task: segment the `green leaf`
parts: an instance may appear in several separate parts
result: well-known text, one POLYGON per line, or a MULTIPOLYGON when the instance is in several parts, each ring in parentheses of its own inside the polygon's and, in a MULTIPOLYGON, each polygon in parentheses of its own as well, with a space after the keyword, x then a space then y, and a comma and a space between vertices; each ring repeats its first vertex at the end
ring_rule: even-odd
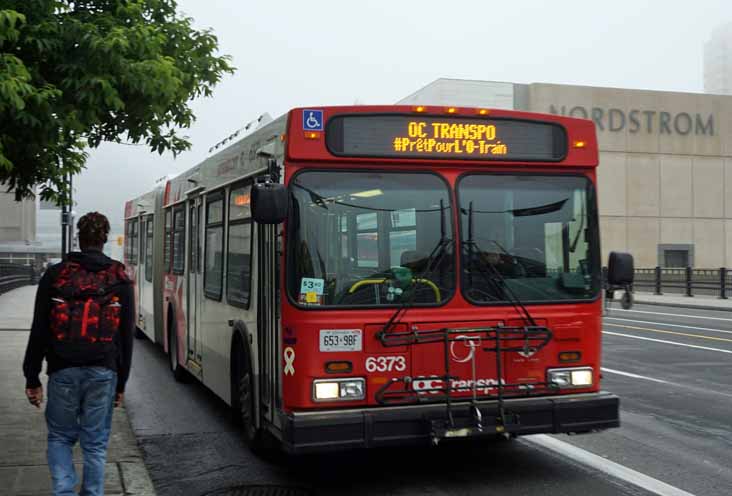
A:
POLYGON ((87 156, 84 148, 97 146, 104 141, 145 143, 152 153, 180 153, 190 148, 189 140, 179 132, 194 123, 195 117, 190 105, 193 99, 210 94, 224 76, 234 72, 229 57, 217 55, 218 41, 210 30, 194 30, 192 19, 180 15, 175 0, 17 0, 8 3, 13 7, 0 9, 0 182, 10 186, 18 196, 28 196, 37 184, 42 198, 57 199, 66 195, 63 177, 68 171, 77 172, 84 167, 87 156))

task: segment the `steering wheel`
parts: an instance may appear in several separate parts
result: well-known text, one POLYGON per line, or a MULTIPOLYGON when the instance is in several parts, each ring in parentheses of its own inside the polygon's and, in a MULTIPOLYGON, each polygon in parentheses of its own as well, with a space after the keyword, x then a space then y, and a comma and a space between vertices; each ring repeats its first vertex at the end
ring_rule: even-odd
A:
MULTIPOLYGON (((395 281, 396 277, 367 278, 357 281, 348 289, 347 294, 352 294, 360 288, 367 285, 371 285, 384 284, 390 281, 395 281)), ((441 292, 434 282, 428 279, 422 278, 416 278, 412 277, 410 280, 410 285, 414 286, 417 284, 424 284, 430 287, 434 294, 436 303, 441 302, 441 292)))

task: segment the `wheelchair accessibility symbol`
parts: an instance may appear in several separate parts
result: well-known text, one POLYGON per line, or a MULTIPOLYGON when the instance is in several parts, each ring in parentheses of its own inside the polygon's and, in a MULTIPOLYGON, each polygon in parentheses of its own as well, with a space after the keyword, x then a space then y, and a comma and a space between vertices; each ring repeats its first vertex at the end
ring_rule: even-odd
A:
POLYGON ((323 111, 319 110, 303 109, 303 129, 306 131, 323 131, 323 111))

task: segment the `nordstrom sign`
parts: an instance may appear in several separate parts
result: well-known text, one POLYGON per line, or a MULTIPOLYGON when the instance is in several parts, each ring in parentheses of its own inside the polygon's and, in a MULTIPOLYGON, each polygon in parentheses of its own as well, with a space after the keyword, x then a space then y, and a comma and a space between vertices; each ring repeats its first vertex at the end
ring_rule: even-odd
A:
POLYGON ((550 105, 549 113, 593 120, 599 131, 620 132, 626 130, 631 133, 697 135, 715 136, 715 124, 713 114, 685 113, 687 112, 673 113, 663 111, 632 109, 628 111, 616 108, 610 108, 575 106, 560 106, 550 105))

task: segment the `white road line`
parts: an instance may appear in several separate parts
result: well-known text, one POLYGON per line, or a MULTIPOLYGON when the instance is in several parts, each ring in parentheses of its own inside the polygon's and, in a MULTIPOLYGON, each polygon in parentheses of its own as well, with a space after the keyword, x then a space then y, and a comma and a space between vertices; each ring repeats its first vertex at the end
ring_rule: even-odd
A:
POLYGON ((663 384, 679 386, 682 385, 671 382, 663 380, 640 375, 627 372, 620 371, 604 367, 600 367, 603 372, 608 372, 612 374, 615 374, 633 378, 646 380, 663 384))
POLYGON ((646 475, 622 465, 568 443, 547 435, 541 434, 521 438, 528 442, 560 454, 589 467, 639 487, 660 496, 694 496, 693 494, 646 475))
MULTIPOLYGON (((611 312, 619 311, 624 312, 639 313, 657 315, 671 316, 678 317, 685 317, 698 319, 713 320, 725 321, 732 322, 732 319, 728 318, 715 317, 683 314, 671 313, 656 312, 637 310, 626 310, 618 308, 616 309, 612 309, 611 312)), ((715 310, 709 309, 712 311, 717 311, 715 310)))
POLYGON ((661 322, 656 322, 640 320, 619 318, 615 317, 605 317, 606 320, 613 320, 648 324, 652 324, 664 326, 676 327, 706 331, 717 332, 719 333, 732 334, 732 330, 725 330, 709 328, 692 326, 686 325, 672 324, 661 322))
POLYGON ((605 334, 630 338, 661 343, 685 347, 704 350, 710 351, 714 351, 728 354, 732 354, 732 350, 728 350, 708 347, 688 344, 683 343, 638 336, 608 331, 603 331, 603 334, 605 334))
POLYGON ((617 370, 604 367, 601 367, 601 370, 608 373, 615 374, 632 378, 644 380, 659 383, 693 391, 699 393, 714 395, 719 396, 732 397, 732 394, 719 391, 713 391, 695 387, 690 385, 681 384, 632 373, 617 370))

